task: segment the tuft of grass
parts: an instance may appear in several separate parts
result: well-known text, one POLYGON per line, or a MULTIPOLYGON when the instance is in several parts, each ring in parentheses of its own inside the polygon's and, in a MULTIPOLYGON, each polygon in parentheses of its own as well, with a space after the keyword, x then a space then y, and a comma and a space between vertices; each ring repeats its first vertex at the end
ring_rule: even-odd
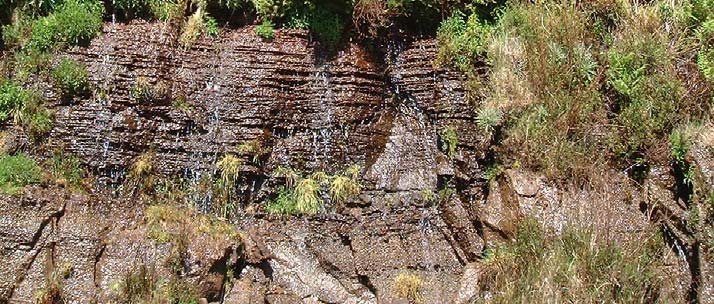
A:
POLYGON ((137 189, 140 193, 144 193, 154 189, 154 181, 155 177, 154 172, 154 158, 155 156, 153 152, 145 152, 134 159, 134 161, 130 169, 127 177, 127 181, 131 187, 132 191, 137 189))
POLYGON ((274 33, 275 31, 273 23, 269 20, 264 20, 260 25, 256 26, 255 30, 257 35, 264 39, 269 40, 273 39, 275 34, 274 33))
POLYGON ((57 66, 52 70, 51 74, 55 81, 59 85, 65 97, 70 97, 78 95, 85 94, 89 89, 88 73, 85 66, 73 60, 64 57, 57 66))
POLYGON ((411 303, 417 303, 415 304, 423 303, 422 288, 423 280, 418 274, 405 271, 401 271, 398 275, 394 280, 393 287, 395 291, 396 296, 403 299, 407 299, 411 303))
POLYGON ((345 170, 343 175, 337 175, 333 177, 330 183, 329 194, 331 199, 334 203, 341 204, 346 203, 348 199, 357 195, 361 192, 361 185, 359 182, 360 166, 355 164, 355 165, 350 166, 345 170))
POLYGON ((553 301, 575 303, 632 303, 655 302, 662 287, 663 274, 659 269, 658 258, 666 248, 661 237, 657 234, 643 241, 641 246, 630 248, 624 248, 617 244, 597 242, 589 231, 566 229, 561 236, 546 236, 539 223, 531 219, 527 219, 519 226, 515 242, 494 249, 480 264, 482 273, 478 283, 478 290, 483 294, 491 294, 486 303, 548 303, 553 301))
POLYGON ((49 162, 49 168, 55 183, 67 187, 79 188, 82 178, 84 177, 84 173, 81 167, 81 161, 77 156, 60 151, 55 151, 49 162))
POLYGON ((18 84, 12 81, 5 80, 0 85, 0 121, 4 121, 12 117, 16 122, 20 121, 21 116, 25 105, 31 98, 31 93, 24 89, 18 84))
POLYGON ((240 176, 240 169, 243 163, 242 159, 235 156, 236 155, 228 154, 216 163, 217 168, 221 171, 221 180, 224 185, 229 186, 234 186, 240 176))
POLYGON ((319 195, 320 185, 316 180, 309 178, 302 178, 296 181, 294 188, 287 188, 283 187, 279 189, 277 197, 266 205, 266 209, 269 213, 290 215, 299 214, 314 214, 320 211, 323 206, 323 202, 319 195))
POLYGON ((490 134, 490 133, 494 132, 497 127, 501 124, 502 120, 502 113, 500 109, 494 107, 486 106, 479 110, 476 120, 477 124, 481 129, 490 134))
POLYGON ((440 47, 437 56, 437 63, 444 65, 451 65, 468 74, 472 73, 477 59, 485 50, 491 30, 491 26, 487 23, 481 20, 477 14, 472 14, 467 17, 460 11, 456 11, 451 16, 442 22, 437 32, 437 39, 440 47))
POLYGON ((31 184, 36 184, 41 182, 41 169, 35 161, 24 154, 21 153, 16 155, 6 155, 0 156, 0 192, 11 195, 17 193, 21 188, 31 184))
POLYGON ((261 140, 257 139, 246 141, 239 144, 237 148, 240 153, 245 154, 252 155, 252 162, 255 164, 259 164, 262 157, 266 155, 269 151, 263 144, 261 140))
POLYGON ((456 154, 456 151, 458 143, 458 134, 455 128, 450 126, 440 131, 441 148, 447 155, 448 157, 453 159, 456 154))
POLYGON ((200 6, 189 18, 184 25, 182 34, 179 39, 180 44, 184 47, 187 48, 191 47, 201 36, 206 30, 205 18, 203 10, 200 6))
POLYGON ((171 94, 169 85, 167 82, 160 80, 155 84, 152 84, 148 78, 142 76, 138 76, 135 83, 131 89, 131 93, 133 97, 139 101, 147 102, 167 100, 171 94))

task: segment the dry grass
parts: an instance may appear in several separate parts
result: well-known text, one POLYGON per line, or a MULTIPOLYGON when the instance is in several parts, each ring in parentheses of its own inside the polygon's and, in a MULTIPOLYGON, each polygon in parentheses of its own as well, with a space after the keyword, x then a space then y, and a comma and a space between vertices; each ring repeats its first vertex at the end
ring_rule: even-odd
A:
POLYGON ((395 294, 398 298, 407 299, 412 303, 419 304, 423 303, 422 290, 423 279, 417 274, 406 271, 402 271, 394 280, 393 286, 395 294))

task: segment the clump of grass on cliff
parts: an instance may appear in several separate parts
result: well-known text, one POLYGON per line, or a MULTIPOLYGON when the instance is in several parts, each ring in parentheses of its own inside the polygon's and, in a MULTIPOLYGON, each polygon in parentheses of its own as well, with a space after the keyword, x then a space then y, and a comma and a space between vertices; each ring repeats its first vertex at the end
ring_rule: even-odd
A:
POLYGON ((32 184, 40 183, 42 179, 41 170, 36 162, 25 154, 20 153, 16 155, 4 155, 0 156, 0 192, 7 194, 15 194, 23 187, 32 184))
POLYGON ((71 59, 63 58, 57 66, 52 70, 51 74, 57 84, 65 97, 71 97, 87 93, 89 89, 89 77, 86 68, 81 64, 71 59))
POLYGON ((423 282, 422 278, 418 274, 405 271, 401 271, 398 275, 394 280, 393 285, 394 294, 399 298, 408 300, 410 304, 411 303, 419 304, 423 303, 422 288, 423 282))
POLYGON ((160 276, 155 266, 151 265, 142 264, 127 272, 124 276, 122 280, 113 285, 115 300, 119 303, 133 304, 134 303, 177 303, 182 304, 195 303, 199 303, 199 296, 198 287, 191 284, 176 275, 172 275, 168 278, 164 278, 160 276))
POLYGON ((37 19, 32 26, 32 32, 28 47, 43 51, 59 47, 75 45, 86 44, 100 32, 103 24, 102 17, 105 8, 101 2, 92 0, 67 0, 53 12, 47 16, 37 19))
POLYGON ((482 296, 489 294, 486 303, 550 303, 554 302, 575 303, 648 303, 667 300, 659 298, 664 274, 659 269, 660 254, 668 250, 659 234, 642 241, 642 245, 635 248, 624 248, 614 243, 598 243, 588 231, 567 229, 559 236, 546 236, 538 222, 534 220, 525 220, 518 230, 515 242, 495 249, 479 265, 482 274, 477 284, 482 296))
POLYGON ((323 194, 329 196, 331 201, 336 207, 340 207, 351 198, 357 196, 361 191, 361 186, 359 182, 359 166, 354 165, 347 168, 343 173, 332 176, 320 171, 314 172, 305 178, 298 172, 290 168, 280 167, 276 169, 273 175, 276 178, 284 180, 284 185, 279 188, 277 193, 277 197, 267 203, 266 209, 269 213, 290 215, 309 214, 313 214, 317 213, 324 208, 323 194))
POLYGON ((711 10, 699 0, 678 2, 656 1, 646 3, 602 0, 576 4, 552 1, 535 4, 523 1, 510 1, 493 22, 482 21, 476 13, 465 16, 456 14, 444 21, 438 32, 440 64, 453 66, 464 72, 474 83, 470 95, 480 98, 480 106, 473 110, 486 135, 494 131, 486 125, 498 125, 500 133, 495 144, 497 161, 508 166, 517 165, 545 173, 551 179, 586 181, 596 178, 603 168, 614 166, 634 174, 647 163, 668 163, 667 140, 673 130, 699 120, 706 120, 711 114, 713 85, 707 81, 708 61, 706 53, 711 44, 705 20, 711 18, 711 10), (489 67, 487 80, 481 76, 479 70, 483 62, 489 67), (503 113, 498 120, 492 113, 503 113))

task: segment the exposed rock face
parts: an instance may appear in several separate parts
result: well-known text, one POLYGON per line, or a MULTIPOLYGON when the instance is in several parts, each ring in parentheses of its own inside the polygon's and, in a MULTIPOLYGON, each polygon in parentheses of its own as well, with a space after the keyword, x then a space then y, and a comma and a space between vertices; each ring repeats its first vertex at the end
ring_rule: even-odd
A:
MULTIPOLYGON (((374 54, 353 43, 329 59, 318 56, 305 32, 280 30, 273 41, 262 41, 251 27, 223 31, 219 38, 200 41, 187 50, 176 46, 176 34, 164 25, 137 22, 105 25, 104 33, 85 48, 72 48, 66 55, 86 64, 98 94, 63 101, 49 83, 45 93, 57 114, 47 146, 76 154, 106 184, 120 184, 138 156, 151 152, 156 173, 185 178, 193 183, 216 174, 216 161, 228 152, 242 158, 239 202, 254 213, 241 214, 234 223, 243 233, 241 240, 216 237, 189 229, 182 270, 208 302, 221 298, 227 303, 408 303, 394 292, 395 279, 404 271, 418 275, 422 282, 420 290, 424 303, 468 303, 477 294, 478 262, 484 246, 511 239, 522 216, 535 217, 556 234, 566 225, 592 227, 599 237, 620 242, 637 242, 639 235, 651 228, 650 211, 663 204, 676 210, 674 179, 668 170, 647 180, 642 190, 621 173, 612 173, 612 180, 601 189, 558 188, 532 173, 510 170, 489 185, 482 171, 490 140, 476 127, 472 105, 466 103, 463 74, 434 68, 435 40, 423 39, 386 49, 385 54, 374 54), (262 204, 274 195, 273 169, 284 164, 307 172, 319 170, 335 173, 352 164, 362 166, 363 193, 339 208, 328 202, 325 213, 307 217, 277 218, 260 212, 262 204), (448 128, 458 133, 458 147, 452 159, 444 153, 442 131, 448 128), (265 152, 255 157, 237 146, 255 139, 265 152), (447 189, 438 204, 424 195, 447 189), (155 98, 140 98, 137 90, 148 89, 155 98), (651 202, 657 196, 663 203, 651 202)), ((112 302, 112 289, 132 269, 141 264, 154 264, 159 272, 171 273, 166 261, 174 256, 177 243, 156 241, 146 220, 146 206, 132 197, 114 198, 101 192, 73 196, 56 189, 29 188, 19 202, 7 196, 0 201, 0 235, 4 251, 0 263, 0 302, 28 303, 52 274, 69 267, 69 273, 61 279, 64 299, 67 303, 112 302)), ((711 293, 710 255, 706 252, 701 270, 708 275, 700 290, 711 293)), ((693 275, 675 266, 672 278, 690 279, 693 275)), ((694 283, 688 282, 672 287, 683 293, 694 283)), ((198 200, 199 209, 210 209, 210 200, 198 200)), ((16 149, 18 140, 3 144, 5 150, 16 149)))

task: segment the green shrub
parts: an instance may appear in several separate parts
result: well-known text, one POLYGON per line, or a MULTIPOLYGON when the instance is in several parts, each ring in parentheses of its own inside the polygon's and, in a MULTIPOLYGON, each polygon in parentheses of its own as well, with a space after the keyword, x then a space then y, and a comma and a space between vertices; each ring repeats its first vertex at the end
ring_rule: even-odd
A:
POLYGON ((218 26, 218 24, 215 18, 206 15, 205 20, 205 28, 206 34, 210 37, 217 37, 220 32, 220 30, 218 26))
POLYGON ((88 73, 85 66, 73 60, 64 57, 57 66, 52 71, 52 76, 61 89, 64 95, 69 97, 84 94, 89 90, 89 86, 88 73))
MULTIPOLYGON (((24 110, 23 119, 22 123, 28 133, 32 139, 37 139, 49 133, 54 125, 54 114, 42 104, 29 103, 31 104, 31 106, 26 106, 24 110)), ((39 103, 42 100, 37 99, 39 103)))
POLYGON ((14 194, 21 188, 28 185, 39 183, 41 180, 41 170, 35 161, 24 154, 21 153, 16 155, 6 155, 0 156, 0 192, 7 194, 14 194))
POLYGON ((31 93, 27 91, 17 84, 11 81, 4 81, 0 86, 0 121, 4 121, 10 118, 14 118, 17 123, 20 120, 25 104, 32 98, 31 93))
POLYGON ((472 72, 475 63, 478 59, 479 55, 484 52, 491 30, 491 26, 480 20, 478 14, 471 14, 466 20, 464 14, 458 11, 442 22, 437 32, 437 39, 439 44, 439 48, 437 58, 437 63, 455 66, 462 71, 468 73, 472 72))
POLYGON ((341 38, 345 26, 344 22, 340 16, 324 8, 318 8, 313 14, 310 23, 310 30, 317 36, 318 40, 324 43, 326 49, 333 52, 336 48, 341 38))
POLYGON ((257 35, 264 39, 273 39, 274 37, 274 26, 272 22, 268 20, 264 20, 260 25, 256 26, 255 30, 257 35))
POLYGON ((87 43, 101 31, 103 25, 102 16, 104 12, 104 8, 101 2, 93 0, 67 0, 51 14, 45 17, 40 18, 35 21, 32 28, 32 37, 29 43, 30 47, 42 51, 51 49, 67 45, 78 45, 87 43))

